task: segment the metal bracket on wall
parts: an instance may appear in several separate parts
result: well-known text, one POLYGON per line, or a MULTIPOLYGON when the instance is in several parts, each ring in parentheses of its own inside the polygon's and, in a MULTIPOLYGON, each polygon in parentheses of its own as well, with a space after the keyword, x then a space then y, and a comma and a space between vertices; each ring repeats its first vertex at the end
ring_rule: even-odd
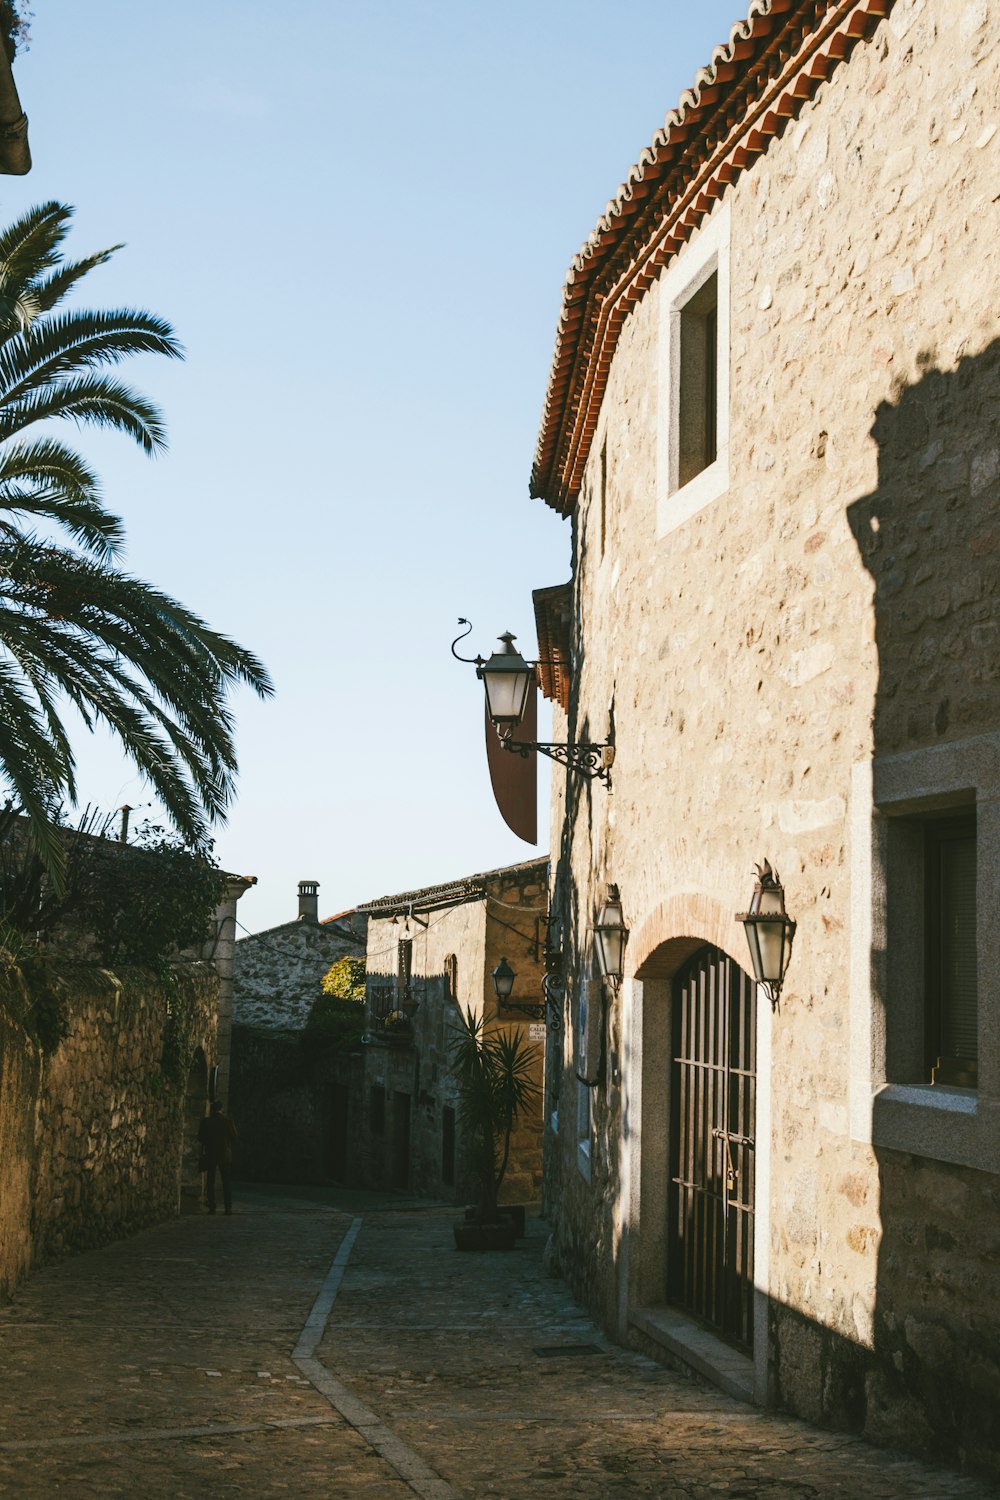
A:
POLYGON ((531 751, 537 751, 558 762, 568 769, 604 782, 610 789, 611 781, 610 771, 614 761, 614 746, 610 744, 551 742, 518 742, 506 737, 500 737, 503 748, 526 759, 531 751))

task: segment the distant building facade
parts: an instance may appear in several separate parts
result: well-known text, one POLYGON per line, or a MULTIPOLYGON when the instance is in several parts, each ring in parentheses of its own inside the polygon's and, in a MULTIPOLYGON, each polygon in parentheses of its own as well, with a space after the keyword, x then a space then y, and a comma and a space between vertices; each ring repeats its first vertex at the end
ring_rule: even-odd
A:
POLYGON ((349 1125, 351 1102, 360 1086, 352 1080, 358 1064, 346 1050, 309 1044, 304 1030, 313 1006, 322 991, 322 980, 333 963, 344 957, 364 958, 368 917, 352 909, 321 921, 318 916, 318 883, 302 880, 298 887, 298 912, 291 921, 242 938, 235 944, 231 1108, 241 1134, 235 1169, 244 1180, 287 1182, 346 1181, 350 1174, 349 1125))
POLYGON ((298 910, 295 918, 271 928, 239 938, 235 945, 233 1017, 235 1024, 271 1030, 300 1029, 305 1024, 328 968, 341 957, 364 957, 366 941, 367 916, 353 909, 322 920, 318 916, 318 882, 300 881, 298 887, 298 910))
MULTIPOLYGON (((512 999, 540 1005, 547 929, 547 859, 538 860, 384 898, 358 907, 368 918, 367 986, 368 1024, 364 1054, 364 1095, 354 1125, 357 1168, 363 1182, 461 1202, 474 1200, 475 1188, 467 1166, 457 1083, 451 1070, 450 1037, 456 1015, 469 1009, 493 1026, 528 1032, 537 1046, 535 1077, 541 1089, 546 1028, 509 1009, 499 1010, 491 974, 504 957, 518 977, 512 999)), ((542 1183, 542 1095, 516 1131, 500 1202, 532 1204, 540 1200, 542 1183)))

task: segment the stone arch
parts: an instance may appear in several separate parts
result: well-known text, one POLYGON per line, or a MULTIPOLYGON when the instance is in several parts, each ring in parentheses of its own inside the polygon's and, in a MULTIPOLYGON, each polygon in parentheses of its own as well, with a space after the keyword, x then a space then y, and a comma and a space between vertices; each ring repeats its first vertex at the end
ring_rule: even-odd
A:
POLYGON ((680 892, 667 897, 642 919, 631 935, 626 954, 626 975, 641 980, 669 980, 697 949, 708 944, 723 951, 739 966, 745 968, 747 960, 746 945, 732 908, 703 892, 680 892))
POLYGON ((209 1074, 207 1059, 203 1048, 199 1046, 194 1052, 188 1072, 183 1102, 179 1203, 179 1212, 197 1212, 202 1196, 202 1174, 199 1167, 200 1153, 199 1129, 206 1112, 209 1074))

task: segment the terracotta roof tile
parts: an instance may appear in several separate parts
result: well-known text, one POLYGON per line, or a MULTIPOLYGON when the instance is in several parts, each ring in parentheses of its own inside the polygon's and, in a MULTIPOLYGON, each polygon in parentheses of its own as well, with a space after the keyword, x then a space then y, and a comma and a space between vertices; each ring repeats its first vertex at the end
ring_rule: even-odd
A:
POLYGON ((373 901, 359 904, 357 910, 373 917, 381 917, 411 911, 417 912, 449 905, 459 905, 466 902, 485 899, 488 887, 497 883, 514 882, 523 878, 545 879, 548 866, 548 855, 531 860, 468 876, 461 879, 380 898, 373 901))
POLYGON ((570 621, 572 605, 572 584, 568 582, 562 585, 532 590, 539 656, 537 675, 544 697, 558 702, 564 711, 568 711, 571 675, 570 654, 570 621))

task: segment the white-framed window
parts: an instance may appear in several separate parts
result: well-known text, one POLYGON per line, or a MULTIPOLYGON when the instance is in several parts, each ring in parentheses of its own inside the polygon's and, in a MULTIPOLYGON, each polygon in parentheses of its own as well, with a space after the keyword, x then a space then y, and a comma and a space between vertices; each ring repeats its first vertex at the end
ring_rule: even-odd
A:
POLYGON ((659 285, 661 299, 657 503, 657 536, 666 535, 729 489, 730 210, 723 202, 664 272, 659 285))
POLYGON ((851 1128, 855 1140, 1000 1173, 1000 942, 988 917, 1000 879, 1000 735, 990 734, 864 762, 855 768, 852 802, 851 1128))

